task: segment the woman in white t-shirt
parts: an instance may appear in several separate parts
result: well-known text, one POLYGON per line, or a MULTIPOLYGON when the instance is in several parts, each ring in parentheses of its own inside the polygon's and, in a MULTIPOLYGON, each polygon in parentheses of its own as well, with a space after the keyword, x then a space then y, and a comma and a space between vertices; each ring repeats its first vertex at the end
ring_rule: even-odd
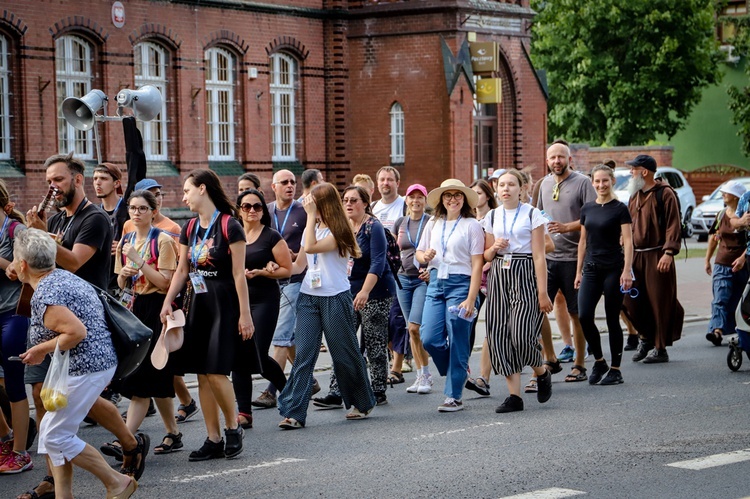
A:
POLYGON ((474 213, 477 202, 477 194, 457 179, 448 179, 428 195, 427 202, 435 211, 435 216, 428 224, 417 248, 415 256, 419 263, 428 264, 430 279, 424 306, 420 334, 425 349, 431 355, 439 373, 447 378, 444 392, 446 396, 444 403, 437 408, 441 412, 455 412, 463 409, 462 393, 467 377, 468 361, 471 348, 469 340, 472 320, 475 313, 480 285, 485 245, 485 235, 474 213), (457 310, 452 314, 449 309, 457 310))
POLYGON ((348 275, 349 261, 362 255, 335 186, 323 182, 313 188, 311 192, 302 202, 308 216, 299 254, 291 271, 295 276, 307 268, 298 299, 295 336, 296 356, 288 381, 278 398, 279 412, 284 418, 278 426, 283 429, 297 429, 305 426, 307 411, 314 382, 313 371, 321 347, 322 333, 325 334, 344 405, 353 409, 345 416, 350 420, 367 418, 375 404, 375 398, 367 375, 366 366, 356 338, 355 317, 348 275))
POLYGON ((492 262, 488 282, 486 314, 487 320, 487 336, 491 362, 495 373, 505 376, 510 395, 495 411, 501 413, 523 410, 520 373, 525 366, 531 366, 537 378, 538 387, 537 396, 539 402, 545 403, 551 397, 551 375, 543 366, 543 361, 539 347, 539 339, 544 314, 552 311, 552 304, 547 293, 547 270, 545 258, 545 230, 546 220, 539 210, 519 201, 523 179, 518 172, 511 170, 499 177, 497 189, 502 205, 484 218, 484 226, 491 244, 484 254, 485 259, 492 262))

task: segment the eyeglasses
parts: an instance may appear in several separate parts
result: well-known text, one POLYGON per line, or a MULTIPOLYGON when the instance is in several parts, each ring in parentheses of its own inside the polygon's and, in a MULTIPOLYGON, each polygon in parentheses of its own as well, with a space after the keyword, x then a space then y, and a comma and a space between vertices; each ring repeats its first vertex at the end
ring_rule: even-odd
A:
POLYGON ((552 199, 553 201, 557 201, 559 200, 560 190, 560 183, 556 183, 552 191, 552 199))
POLYGON ((129 212, 143 214, 151 210, 152 209, 148 206, 138 206, 132 205, 128 207, 129 212))
POLYGON ((278 184, 280 184, 284 186, 291 184, 292 185, 296 185, 296 180, 294 179, 284 179, 286 180, 281 180, 273 183, 278 184))
POLYGON ((361 200, 358 198, 343 198, 343 204, 355 204, 361 200))
POLYGON ((260 203, 256 203, 252 204, 248 203, 243 203, 240 207, 241 211, 246 212, 244 213, 249 213, 250 211, 261 212, 263 211, 263 205, 260 203))
POLYGON ((445 192, 442 194, 442 198, 449 201, 453 199, 457 200, 461 200, 464 196, 463 193, 459 192, 445 192))

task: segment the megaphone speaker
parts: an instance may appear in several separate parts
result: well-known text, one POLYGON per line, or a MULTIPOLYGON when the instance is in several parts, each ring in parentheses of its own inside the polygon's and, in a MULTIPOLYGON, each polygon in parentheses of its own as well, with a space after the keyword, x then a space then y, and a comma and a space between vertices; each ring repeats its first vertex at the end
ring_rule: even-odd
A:
POLYGON ((103 107, 107 97, 101 90, 94 89, 81 98, 75 97, 69 97, 64 100, 62 104, 62 111, 64 118, 70 125, 79 130, 88 130, 94 127, 96 112, 103 107))
POLYGON ((151 121, 162 111, 162 97, 160 91, 155 87, 151 85, 145 85, 136 90, 124 89, 117 94, 116 99, 119 108, 132 108, 134 116, 141 121, 151 121))

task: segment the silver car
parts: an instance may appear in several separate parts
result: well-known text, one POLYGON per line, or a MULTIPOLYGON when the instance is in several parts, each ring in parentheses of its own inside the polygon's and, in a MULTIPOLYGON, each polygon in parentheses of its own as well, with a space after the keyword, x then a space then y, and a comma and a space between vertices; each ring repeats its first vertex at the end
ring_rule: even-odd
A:
MULTIPOLYGON (((727 182, 724 182, 714 190, 711 195, 702 197, 704 202, 697 206, 693 213, 691 220, 694 232, 697 236, 700 242, 707 240, 709 230, 718 212, 722 210, 724 206, 720 189, 727 182)), ((738 177, 727 181, 735 181, 740 183, 750 190, 750 177, 738 177)))

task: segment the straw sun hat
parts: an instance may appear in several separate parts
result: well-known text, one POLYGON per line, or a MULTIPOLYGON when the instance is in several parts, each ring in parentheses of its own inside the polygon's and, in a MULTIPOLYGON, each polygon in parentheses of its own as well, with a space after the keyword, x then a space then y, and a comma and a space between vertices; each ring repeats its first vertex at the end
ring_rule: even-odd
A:
POLYGON ((427 204, 434 209, 435 209, 441 200, 443 193, 447 191, 459 191, 463 193, 465 200, 472 209, 476 208, 478 201, 478 196, 476 192, 457 179, 447 179, 441 183, 440 187, 433 190, 427 195, 427 204))

